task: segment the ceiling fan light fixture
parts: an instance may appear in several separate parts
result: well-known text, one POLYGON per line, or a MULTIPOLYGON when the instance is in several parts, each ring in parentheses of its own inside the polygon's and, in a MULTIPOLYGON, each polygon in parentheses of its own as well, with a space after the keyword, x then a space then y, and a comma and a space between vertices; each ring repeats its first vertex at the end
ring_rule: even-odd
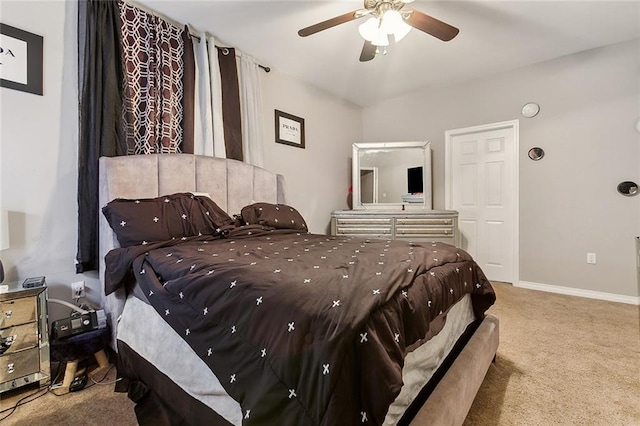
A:
POLYGON ((364 7, 306 27, 298 31, 298 36, 305 37, 348 22, 365 17, 369 18, 357 28, 365 41, 360 56, 360 62, 366 62, 372 60, 379 51, 378 47, 384 47, 389 45, 389 36, 393 35, 395 43, 401 40, 414 28, 443 41, 449 41, 458 35, 459 29, 417 10, 404 9, 404 5, 414 0, 364 0, 364 7))
POLYGON ((401 15, 399 11, 391 9, 387 11, 382 14, 380 18, 382 22, 380 26, 382 30, 389 34, 394 34, 404 23, 401 15))
POLYGON ((406 23, 401 13, 397 10, 390 9, 383 13, 380 17, 380 23, 378 31, 383 32, 388 35, 393 35, 396 43, 404 38, 408 34, 412 27, 406 23))
POLYGON ((374 17, 370 17, 372 18, 367 19, 364 23, 360 24, 358 29, 361 36, 366 40, 371 42, 377 37, 379 30, 378 19, 374 17))
POLYGON ((381 28, 379 18, 372 17, 359 26, 359 32, 362 37, 366 40, 377 46, 385 46, 389 45, 388 37, 386 32, 381 28))
POLYGON ((387 34, 383 32, 378 32, 375 39, 370 41, 372 44, 376 46, 388 46, 389 42, 387 34))
POLYGON ((412 28, 411 26, 407 24, 403 19, 400 24, 394 33, 395 42, 399 42, 401 40, 409 33, 412 28))

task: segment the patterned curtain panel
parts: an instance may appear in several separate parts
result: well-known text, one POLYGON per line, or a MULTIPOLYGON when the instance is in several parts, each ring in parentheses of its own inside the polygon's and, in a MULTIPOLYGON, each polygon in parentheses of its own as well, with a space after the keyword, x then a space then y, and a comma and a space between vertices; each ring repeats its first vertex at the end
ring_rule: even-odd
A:
POLYGON ((176 153, 182 152, 183 131, 181 126, 183 119, 183 80, 184 64, 183 57, 184 51, 183 30, 160 18, 123 2, 120 15, 122 22, 122 39, 126 79, 124 89, 125 102, 124 107, 124 119, 128 150, 129 154, 176 153))

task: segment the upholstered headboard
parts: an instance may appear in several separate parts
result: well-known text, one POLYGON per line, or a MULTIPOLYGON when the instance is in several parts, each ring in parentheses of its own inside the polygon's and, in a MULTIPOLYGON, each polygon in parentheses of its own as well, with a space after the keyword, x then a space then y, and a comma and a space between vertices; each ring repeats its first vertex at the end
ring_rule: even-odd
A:
MULTIPOLYGON (((99 201, 100 209, 112 200, 118 198, 151 198, 181 192, 202 192, 210 194, 211 198, 230 215, 240 213, 242 207, 255 202, 285 203, 284 177, 240 161, 187 154, 161 154, 157 155, 138 155, 118 157, 101 157, 99 164, 99 201)), ((112 330, 112 346, 116 351, 115 334, 118 318, 122 312, 126 298, 125 291, 121 289, 108 296, 104 296, 104 279, 105 269, 104 256, 112 249, 118 247, 118 241, 101 211, 99 215, 99 233, 100 279, 103 297, 102 304, 112 330)))

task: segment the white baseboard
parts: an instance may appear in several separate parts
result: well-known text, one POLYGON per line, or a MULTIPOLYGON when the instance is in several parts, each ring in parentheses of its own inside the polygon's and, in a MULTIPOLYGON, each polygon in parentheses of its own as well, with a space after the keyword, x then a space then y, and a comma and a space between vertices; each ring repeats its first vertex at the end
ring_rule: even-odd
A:
POLYGON ((569 287, 537 283, 525 281, 521 281, 514 287, 518 287, 546 292, 582 297, 615 302, 636 305, 640 305, 640 297, 615 294, 611 293, 588 290, 569 287))

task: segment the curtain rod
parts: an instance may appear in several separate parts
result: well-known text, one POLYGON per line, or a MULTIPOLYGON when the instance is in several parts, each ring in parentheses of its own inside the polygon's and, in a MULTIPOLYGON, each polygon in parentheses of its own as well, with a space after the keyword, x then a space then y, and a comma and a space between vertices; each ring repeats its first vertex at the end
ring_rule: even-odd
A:
MULTIPOLYGON (((222 50, 224 55, 227 55, 229 52, 229 47, 225 46, 223 46, 215 45, 216 48, 222 50)), ((270 67, 265 66, 261 64, 257 65, 267 73, 271 71, 270 67)), ((195 39, 199 42, 201 42, 201 38, 198 36, 189 32, 190 37, 195 39)))
MULTIPOLYGON (((166 21, 178 28, 183 28, 183 24, 181 24, 168 17, 161 14, 156 11, 138 3, 137 1, 133 0, 123 0, 124 3, 127 3, 148 13, 166 21)), ((267 73, 271 71, 270 67, 259 64, 257 65, 267 73)), ((189 32, 189 37, 197 39, 199 43, 202 39, 198 36, 189 32)), ((215 45, 218 49, 229 49, 229 47, 215 45)))

